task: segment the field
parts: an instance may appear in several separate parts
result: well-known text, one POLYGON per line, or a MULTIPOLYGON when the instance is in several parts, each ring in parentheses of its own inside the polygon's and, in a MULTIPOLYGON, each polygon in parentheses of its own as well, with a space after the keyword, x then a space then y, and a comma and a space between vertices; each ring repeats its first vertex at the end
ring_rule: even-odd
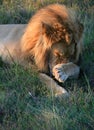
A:
POLYGON ((78 80, 74 80, 68 81, 62 85, 69 91, 70 95, 69 99, 59 98, 55 98, 51 91, 47 90, 44 84, 41 83, 36 72, 30 69, 26 69, 16 64, 12 65, 8 65, 4 63, 0 60, 0 130, 94 130, 94 1, 92 0, 54 0, 15 0, 17 1, 11 0, 0 0, 0 24, 27 23, 34 13, 40 8, 51 3, 60 2, 58 3, 64 4, 74 9, 77 13, 78 17, 84 25, 85 29, 84 30, 84 49, 82 54, 81 67, 83 71, 81 75, 78 80))

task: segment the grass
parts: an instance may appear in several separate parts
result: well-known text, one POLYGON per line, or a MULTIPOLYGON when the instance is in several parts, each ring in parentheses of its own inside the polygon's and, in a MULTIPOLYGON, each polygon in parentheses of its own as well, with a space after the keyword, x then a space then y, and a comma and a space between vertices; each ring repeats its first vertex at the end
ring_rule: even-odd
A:
MULTIPOLYGON (((94 130, 94 44, 94 22, 93 24, 94 18, 93 4, 91 4, 89 0, 87 5, 84 1, 78 2, 80 1, 69 2, 69 0, 61 0, 58 2, 67 4, 67 6, 72 6, 79 14, 78 16, 85 26, 84 35, 84 47, 85 45, 84 51, 82 55, 82 61, 81 66, 84 72, 78 80, 71 80, 62 85, 71 93, 69 99, 57 98, 52 97, 51 92, 47 90, 47 88, 40 81, 38 77, 38 73, 30 69, 26 69, 16 64, 10 66, 5 64, 0 60, 0 130, 94 130)), ((48 0, 39 2, 39 0, 35 2, 30 0, 18 0, 14 2, 13 0, 4 0, 0 2, 0 24, 15 23, 27 23, 29 19, 36 10, 43 6, 56 1, 57 0, 48 0)))

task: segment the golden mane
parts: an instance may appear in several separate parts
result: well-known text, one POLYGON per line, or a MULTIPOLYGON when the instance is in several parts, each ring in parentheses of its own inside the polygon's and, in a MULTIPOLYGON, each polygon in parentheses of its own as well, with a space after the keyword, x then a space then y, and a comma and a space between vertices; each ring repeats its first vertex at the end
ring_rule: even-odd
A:
POLYGON ((34 58, 34 60, 39 69, 43 71, 48 71, 48 62, 49 52, 51 48, 52 44, 56 43, 57 42, 61 39, 65 39, 68 44, 70 44, 70 39, 71 41, 70 34, 71 32, 73 36, 74 35, 76 41, 78 42, 79 40, 78 33, 82 30, 78 30, 79 27, 77 26, 79 25, 75 15, 74 11, 70 10, 70 9, 65 7, 64 5, 54 4, 43 8, 36 13, 31 19, 26 29, 21 41, 21 45, 22 53, 26 56, 33 56, 34 58))

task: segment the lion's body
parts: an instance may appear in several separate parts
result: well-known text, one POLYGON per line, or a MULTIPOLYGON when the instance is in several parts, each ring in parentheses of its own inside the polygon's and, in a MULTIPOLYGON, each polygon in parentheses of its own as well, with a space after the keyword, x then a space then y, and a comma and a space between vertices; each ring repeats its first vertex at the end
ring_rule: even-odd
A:
POLYGON ((13 58, 15 60, 17 61, 18 59, 18 61, 21 60, 20 57, 21 53, 20 44, 21 38, 25 30, 26 26, 27 25, 15 24, 9 24, 5 25, 0 25, 0 56, 1 56, 3 61, 6 62, 11 63, 13 58))
POLYGON ((82 46, 81 38, 82 36, 83 28, 79 21, 77 19, 74 12, 70 9, 65 7, 64 5, 54 4, 49 6, 48 6, 40 10, 33 16, 28 24, 29 25, 0 25, 0 55, 4 61, 11 63, 12 60, 17 61, 21 64, 26 60, 29 59, 29 63, 33 57, 34 62, 38 69, 38 70, 49 73, 49 69, 57 64, 68 62, 72 62, 75 63, 78 61, 82 46))

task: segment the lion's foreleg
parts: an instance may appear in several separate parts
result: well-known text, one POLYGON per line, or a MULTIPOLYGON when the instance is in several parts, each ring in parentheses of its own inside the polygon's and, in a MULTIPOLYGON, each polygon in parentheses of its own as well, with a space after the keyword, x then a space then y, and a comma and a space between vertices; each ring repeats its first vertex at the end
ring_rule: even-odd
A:
POLYGON ((53 94, 57 97, 58 96, 65 96, 63 97, 69 96, 68 92, 62 87, 57 84, 52 78, 43 73, 40 73, 39 76, 40 80, 46 84, 44 85, 48 86, 46 87, 50 89, 53 94))

